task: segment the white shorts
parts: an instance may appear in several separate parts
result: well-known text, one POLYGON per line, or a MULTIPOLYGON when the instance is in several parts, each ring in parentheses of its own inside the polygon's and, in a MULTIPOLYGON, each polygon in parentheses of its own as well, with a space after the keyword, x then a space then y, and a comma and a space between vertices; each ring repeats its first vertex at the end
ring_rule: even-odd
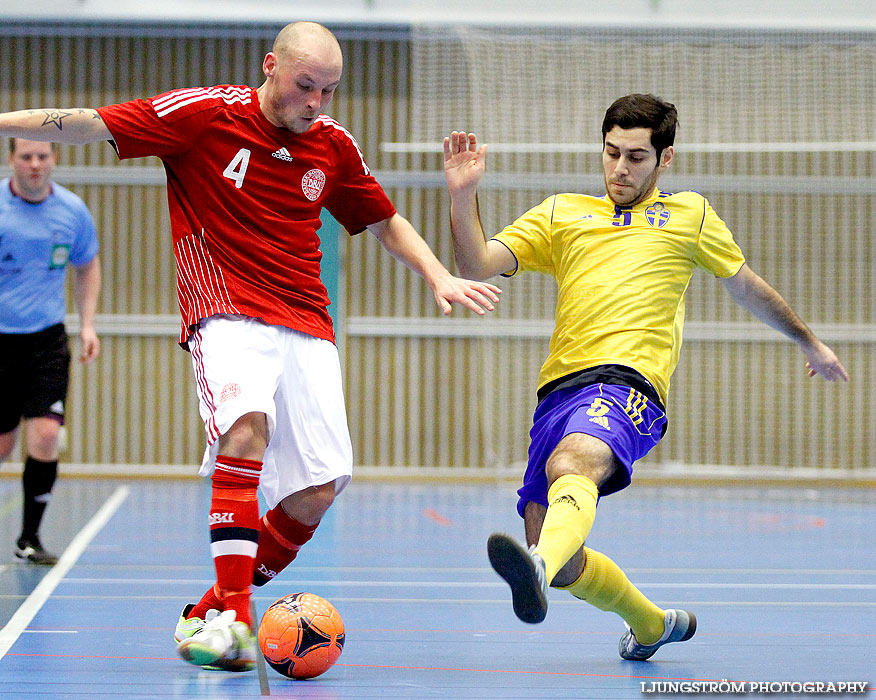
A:
POLYGON ((241 416, 253 412, 265 413, 268 425, 268 442, 259 484, 269 506, 273 508, 285 497, 309 487, 335 482, 337 494, 350 482, 352 473, 352 448, 346 416, 337 348, 333 343, 285 327, 269 325, 246 316, 218 315, 203 320, 188 341, 196 377, 200 412, 207 434, 207 445, 199 475, 210 476, 213 472, 221 435, 228 431, 241 416))

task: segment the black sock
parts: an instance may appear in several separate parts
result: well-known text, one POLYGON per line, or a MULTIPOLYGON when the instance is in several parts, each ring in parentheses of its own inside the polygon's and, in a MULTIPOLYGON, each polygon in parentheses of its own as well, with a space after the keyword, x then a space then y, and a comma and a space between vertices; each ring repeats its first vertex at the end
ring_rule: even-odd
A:
POLYGON ((21 539, 30 539, 36 537, 46 507, 51 497, 51 493, 57 474, 58 460, 48 461, 41 461, 29 456, 24 465, 22 479, 24 495, 22 528, 21 539))

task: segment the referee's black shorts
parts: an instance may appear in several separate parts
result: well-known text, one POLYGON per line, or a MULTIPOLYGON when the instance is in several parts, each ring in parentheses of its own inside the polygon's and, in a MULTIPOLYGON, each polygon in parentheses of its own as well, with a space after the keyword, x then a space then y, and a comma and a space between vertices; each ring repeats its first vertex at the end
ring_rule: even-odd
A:
POLYGON ((64 410, 69 380, 70 354, 67 335, 63 324, 58 324, 37 332, 26 334, 12 334, 0 333, 0 434, 14 430, 22 418, 53 416, 63 423, 64 410))

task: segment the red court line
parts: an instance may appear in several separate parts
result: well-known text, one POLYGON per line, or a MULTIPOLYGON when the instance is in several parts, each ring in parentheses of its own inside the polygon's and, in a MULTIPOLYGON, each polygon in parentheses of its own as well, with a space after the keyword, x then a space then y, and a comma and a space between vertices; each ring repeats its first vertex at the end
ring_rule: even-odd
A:
POLYGON ((452 521, 446 518, 440 514, 436 511, 430 508, 426 508, 423 510, 423 514, 438 524, 444 526, 448 526, 452 525, 452 521))
POLYGON ((555 671, 531 671, 516 669, 490 669, 433 667, 361 664, 349 664, 337 663, 336 666, 342 666, 352 668, 365 668, 386 669, 413 670, 434 672, 438 671, 501 674, 539 675, 602 678, 683 681, 714 682, 726 682, 730 679, 703 679, 657 676, 644 676, 628 674, 609 674, 555 671))
MULTIPOLYGON (((557 676, 588 678, 608 678, 659 681, 682 681, 724 683, 749 683, 754 681, 742 681, 725 678, 717 679, 662 676, 650 676, 630 674, 618 674, 548 671, 531 671, 516 669, 489 669, 412 666, 365 664, 353 664, 337 663, 335 666, 349 668, 363 668, 393 670, 409 670, 429 672, 454 672, 534 676, 557 676)), ((124 656, 80 655, 40 654, 28 653, 7 653, 6 656, 50 658, 98 659, 119 660, 154 661, 168 661, 179 662, 178 657, 146 657, 124 656)), ((873 689, 869 687, 866 692, 870 694, 873 689)))
MULTIPOLYGON (((491 669, 409 666, 396 665, 354 664, 336 663, 337 667, 409 670, 435 672, 439 671, 502 674, 537 675, 558 676, 615 678, 624 679, 659 680, 712 682, 712 679, 701 679, 658 676, 648 676, 617 674, 606 674, 554 671, 531 671, 516 669, 491 669)), ((7 656, 42 658, 57 658, 117 660, 154 661, 170 661, 179 662, 179 657, 157 657, 90 655, 56 654, 24 653, 7 653, 7 656)), ((713 682, 728 681, 729 679, 724 678, 713 682)))

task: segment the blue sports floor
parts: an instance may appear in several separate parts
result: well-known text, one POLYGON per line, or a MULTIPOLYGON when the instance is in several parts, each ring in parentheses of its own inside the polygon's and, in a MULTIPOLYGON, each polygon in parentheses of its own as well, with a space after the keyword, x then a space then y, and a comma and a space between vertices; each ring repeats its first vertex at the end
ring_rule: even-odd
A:
POLYGON ((681 679, 745 682, 876 681, 876 493, 871 489, 634 486, 601 502, 589 545, 613 557, 640 588, 661 606, 683 606, 695 612, 700 624, 692 641, 663 647, 649 662, 626 662, 617 655, 617 642, 624 629, 619 619, 554 590, 546 622, 530 627, 514 618, 507 588, 488 566, 484 541, 494 529, 522 535, 522 522, 516 517, 514 484, 397 484, 354 482, 338 501, 296 562, 254 597, 259 613, 283 594, 309 590, 333 601, 346 623, 346 648, 335 667, 311 681, 289 681, 269 668, 242 674, 208 672, 178 660, 171 635, 181 608, 213 583, 205 523, 209 494, 206 482, 60 479, 43 528, 44 544, 65 556, 54 570, 18 563, 11 553, 20 518, 20 482, 7 478, 0 481, 0 696, 17 700, 69 698, 310 698, 331 699, 402 698, 639 699, 661 695, 643 692, 642 684, 681 679))

